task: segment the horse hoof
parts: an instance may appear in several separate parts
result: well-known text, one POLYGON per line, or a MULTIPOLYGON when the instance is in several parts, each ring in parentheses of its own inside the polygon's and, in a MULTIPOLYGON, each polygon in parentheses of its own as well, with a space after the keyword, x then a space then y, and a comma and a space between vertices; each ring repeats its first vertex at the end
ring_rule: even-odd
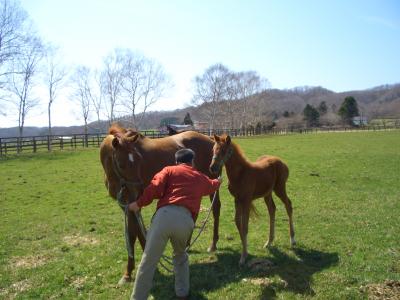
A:
POLYGON ((210 252, 215 252, 217 250, 216 246, 210 246, 207 250, 207 252, 212 253, 210 252))
POLYGON ((272 242, 269 241, 265 243, 263 247, 266 248, 267 248, 271 247, 273 242, 271 241, 272 242))
POLYGON ((243 267, 245 264, 245 259, 242 259, 242 257, 239 261, 239 267, 243 267))
POLYGON ((119 281, 118 284, 120 286, 124 285, 128 283, 132 282, 132 278, 130 277, 128 277, 124 275, 119 281))
POLYGON ((242 254, 240 259, 239 262, 239 267, 243 267, 245 265, 246 257, 247 259, 247 254, 242 254))

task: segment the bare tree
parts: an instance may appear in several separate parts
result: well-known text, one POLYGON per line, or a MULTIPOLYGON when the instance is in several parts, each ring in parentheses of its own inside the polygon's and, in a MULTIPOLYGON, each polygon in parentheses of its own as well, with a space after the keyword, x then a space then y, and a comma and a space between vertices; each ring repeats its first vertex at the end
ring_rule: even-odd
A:
POLYGON ((103 68, 101 72, 101 85, 103 89, 105 106, 107 112, 109 123, 110 124, 115 120, 116 108, 119 100, 121 96, 121 89, 123 78, 124 73, 123 64, 123 52, 119 49, 115 49, 113 53, 111 53, 104 59, 103 64, 103 68))
POLYGON ((145 59, 143 56, 128 49, 124 50, 123 75, 122 88, 123 92, 126 97, 122 100, 122 104, 128 111, 131 117, 132 126, 137 128, 136 115, 136 110, 139 103, 142 97, 141 93, 141 89, 143 84, 144 78, 144 69, 145 59))
POLYGON ((164 71, 161 65, 152 60, 145 60, 143 71, 144 71, 143 86, 142 84, 140 95, 141 93, 141 102, 142 110, 141 117, 138 123, 139 126, 142 122, 148 108, 158 101, 164 94, 164 93, 171 85, 171 84, 164 71))
POLYGON ((8 76, 8 89, 14 97, 11 101, 16 105, 18 113, 18 118, 19 136, 23 137, 23 130, 26 117, 29 111, 38 104, 38 100, 33 97, 32 92, 32 88, 34 84, 34 77, 37 72, 39 63, 42 59, 44 55, 43 46, 41 40, 33 35, 25 38, 25 42, 21 54, 14 60, 13 67, 13 71, 8 76))
POLYGON ((148 108, 156 102, 163 95, 165 90, 171 85, 162 67, 156 62, 145 57, 139 53, 134 52, 128 48, 124 50, 119 50, 122 55, 123 65, 123 78, 121 86, 124 98, 123 96, 121 103, 129 112, 131 121, 133 127, 139 128, 148 108), (138 109, 141 113, 138 119, 138 109))
MULTIPOLYGON (((104 90, 102 86, 101 75, 97 70, 94 72, 93 79, 93 85, 91 88, 92 92, 91 93, 91 99, 93 106, 95 112, 97 117, 98 126, 100 126, 100 113, 102 109, 103 103, 103 92, 104 90)), ((97 129, 100 133, 101 129, 102 128, 98 127, 97 128, 97 129)))
POLYGON ((196 88, 195 93, 193 100, 195 104, 206 104, 209 108, 208 114, 209 120, 209 126, 210 134, 214 129, 215 119, 220 101, 226 97, 227 83, 230 72, 227 67, 221 64, 216 64, 211 66, 200 76, 196 76, 195 81, 196 88))
MULTIPOLYGON (((12 73, 16 71, 13 67, 12 62, 21 52, 22 46, 24 43, 24 24, 27 20, 27 16, 24 10, 19 6, 17 2, 10 0, 0 0, 0 92, 5 87, 7 79, 8 80, 12 73)), ((1 105, 0 114, 4 115, 6 114, 5 105, 1 105)), ((0 94, 0 101, 8 100, 8 96, 7 98, 0 94)))
POLYGON ((46 85, 48 92, 48 133, 51 137, 52 133, 51 116, 51 107, 57 96, 58 91, 63 87, 61 86, 65 83, 65 79, 67 74, 65 67, 60 64, 60 59, 57 55, 57 50, 50 46, 46 52, 46 67, 44 75, 44 81, 46 85))
POLYGON ((71 79, 74 90, 73 96, 75 100, 79 103, 81 111, 82 116, 84 121, 84 125, 85 137, 88 132, 88 123, 89 115, 91 108, 91 102, 92 96, 91 98, 90 83, 90 69, 85 66, 78 66, 73 74, 71 79))
POLYGON ((247 71, 245 72, 240 72, 236 74, 236 77, 238 96, 242 101, 242 108, 240 120, 240 128, 241 128, 247 125, 248 113, 248 101, 249 97, 264 90, 269 87, 269 83, 267 79, 262 79, 256 71, 247 71))
MULTIPOLYGON (((13 71, 11 68, 11 70, 7 69, 7 64, 12 61, 15 57, 19 55, 20 51, 20 46, 24 44, 24 33, 23 25, 27 18, 25 11, 21 9, 17 2, 9 0, 0 0, 0 76, 2 77, 13 71)), ((2 81, 0 78, 0 85, 2 81)))
POLYGON ((239 78, 237 73, 232 72, 227 76, 226 97, 225 106, 227 110, 227 112, 229 116, 229 127, 232 128, 236 128, 235 124, 237 107, 238 106, 234 104, 237 104, 240 90, 238 89, 240 88, 239 83, 239 78))

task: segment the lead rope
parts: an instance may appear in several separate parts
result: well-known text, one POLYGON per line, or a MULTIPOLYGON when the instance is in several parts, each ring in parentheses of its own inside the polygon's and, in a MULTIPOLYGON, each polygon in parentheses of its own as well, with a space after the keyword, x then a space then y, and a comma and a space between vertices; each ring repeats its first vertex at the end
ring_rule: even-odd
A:
MULTIPOLYGON (((125 238, 126 246, 129 257, 133 258, 133 248, 130 241, 128 227, 128 215, 129 211, 128 207, 129 205, 124 203, 122 199, 122 193, 125 187, 121 187, 121 189, 118 194, 117 197, 118 202, 120 206, 124 210, 125 238)), ((139 228, 143 236, 145 241, 146 241, 147 230, 146 230, 142 216, 140 212, 135 212, 134 215, 136 219, 139 226, 139 228)), ((173 274, 173 270, 172 270, 164 264, 174 265, 173 264, 172 259, 164 255, 163 254, 160 261, 160 265, 167 271, 173 274)))
MULTIPOLYGON (((197 235, 193 241, 186 247, 185 252, 188 252, 193 245, 197 240, 203 231, 208 221, 211 214, 212 208, 215 202, 216 196, 218 192, 218 190, 214 192, 214 193, 212 202, 205 220, 204 220, 202 225, 197 235)), ((162 255, 160 261, 160 265, 167 271, 173 274, 173 270, 172 270, 163 264, 166 263, 173 266, 173 262, 172 258, 165 255, 162 255)), ((147 233, 141 213, 138 211, 139 212, 135 212, 135 216, 139 225, 139 227, 145 239, 147 234, 147 233)), ((127 215, 128 211, 127 207, 129 206, 127 204, 125 210, 126 211, 125 215, 127 215)), ((186 262, 186 260, 182 262, 181 263, 181 264, 185 262, 186 262)), ((125 219, 126 221, 126 216, 125 219)), ((126 229, 127 231, 127 226, 126 229)), ((130 241, 129 244, 130 246, 130 241)))
POLYGON ((218 190, 214 192, 213 199, 211 203, 211 205, 208 211, 208 213, 205 220, 204 220, 202 225, 197 235, 193 241, 187 246, 185 250, 186 252, 189 251, 189 250, 197 240, 202 232, 203 232, 206 225, 209 219, 213 206, 215 202, 216 196, 218 192, 218 190))

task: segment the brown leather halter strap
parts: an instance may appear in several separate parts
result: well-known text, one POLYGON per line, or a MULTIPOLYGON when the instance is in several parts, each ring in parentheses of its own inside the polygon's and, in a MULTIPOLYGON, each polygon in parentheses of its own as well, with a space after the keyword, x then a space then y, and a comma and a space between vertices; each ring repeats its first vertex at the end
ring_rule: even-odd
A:
POLYGON ((212 160, 216 163, 218 164, 219 168, 223 168, 222 167, 229 159, 232 155, 233 151, 232 145, 231 147, 230 145, 225 154, 222 158, 218 159, 218 155, 213 155, 212 160))
MULTIPOLYGON (((122 171, 117 161, 116 156, 114 151, 112 157, 114 173, 119 177, 121 189, 117 194, 117 200, 120 207, 124 210, 125 216, 125 221, 124 219, 125 227, 125 239, 127 251, 129 257, 133 258, 133 247, 131 243, 129 238, 128 215, 129 211, 128 207, 129 205, 123 201, 123 193, 127 186, 132 186, 134 187, 143 185, 143 183, 140 179, 137 181, 128 180, 122 175, 122 171)), ((147 231, 140 211, 134 213, 140 230, 142 234, 144 239, 146 240, 147 231)), ((164 263, 171 265, 173 264, 172 259, 164 255, 163 254, 160 261, 160 265, 168 272, 173 273, 173 270, 167 267, 164 263)), ((134 201, 136 201, 137 195, 136 191, 134 189, 134 201)))

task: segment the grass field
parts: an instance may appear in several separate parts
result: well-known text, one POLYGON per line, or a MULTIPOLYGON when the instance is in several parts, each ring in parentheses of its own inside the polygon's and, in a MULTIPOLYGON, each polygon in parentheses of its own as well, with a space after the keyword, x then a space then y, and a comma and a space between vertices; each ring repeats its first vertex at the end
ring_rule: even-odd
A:
MULTIPOLYGON (((287 216, 283 205, 276 196, 277 211, 275 246, 269 249, 261 248, 267 239, 268 225, 267 210, 262 200, 256 200, 258 215, 251 218, 249 229, 249 261, 255 258, 268 260, 270 264, 238 268, 241 249, 240 239, 233 221, 234 207, 232 199, 227 190, 226 176, 221 193, 222 204, 219 249, 215 254, 205 252, 211 240, 212 224, 208 224, 204 233, 196 243, 190 256, 191 272, 191 299, 363 299, 381 294, 400 298, 400 231, 399 227, 400 203, 400 131, 383 132, 328 133, 234 139, 252 161, 262 154, 278 155, 289 164, 290 172, 287 190, 293 202, 297 247, 290 249, 287 216)), ((126 260, 123 232, 123 215, 116 203, 107 196, 97 149, 23 155, 0 160, 0 299, 128 299, 132 289, 132 284, 120 287, 116 284, 124 271, 126 260)), ((156 275, 152 294, 155 299, 174 299, 173 276, 160 268, 156 275)), ((143 210, 146 225, 154 210, 154 206, 143 210)), ((136 244, 136 260, 138 265, 142 251, 136 244)), ((209 207, 208 199, 203 199, 203 208, 209 207)), ((200 215, 199 222, 207 215, 204 210, 200 215)))

